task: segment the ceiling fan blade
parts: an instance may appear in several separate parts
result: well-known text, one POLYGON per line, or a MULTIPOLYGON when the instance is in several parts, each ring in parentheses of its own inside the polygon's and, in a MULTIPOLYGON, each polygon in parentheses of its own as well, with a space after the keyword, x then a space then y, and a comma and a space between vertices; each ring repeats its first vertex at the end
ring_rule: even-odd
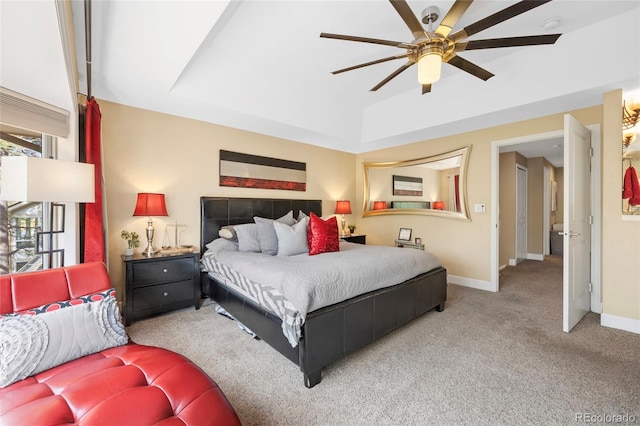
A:
POLYGON ((350 41, 362 42, 376 44, 387 45, 402 48, 410 48, 415 47, 415 45, 408 43, 386 40, 355 36, 337 34, 325 33, 321 33, 319 37, 325 38, 336 39, 350 41))
POLYGON ((474 0, 456 0, 456 1, 446 14, 436 31, 438 33, 445 37, 447 37, 462 16, 466 11, 473 1, 474 0))
POLYGON ((457 43, 455 47, 455 51, 458 52, 466 50, 473 50, 508 47, 524 46, 539 45, 554 44, 562 34, 551 34, 549 35, 541 35, 531 36, 513 37, 492 39, 478 40, 457 43))
POLYGON ((390 0, 392 5, 408 27, 412 33, 415 39, 423 38, 430 39, 430 38, 424 29, 422 25, 409 6, 405 0, 390 0))
POLYGON ((397 59, 406 58, 408 54, 401 54, 384 58, 364 63, 346 68, 338 70, 332 72, 332 74, 338 74, 344 72, 353 70, 364 67, 381 63, 388 61, 397 59))
POLYGON ((494 76, 495 75, 482 68, 476 65, 471 62, 456 55, 454 55, 446 61, 448 63, 483 80, 485 81, 494 76))
POLYGON ((379 89, 391 80, 411 66, 415 62, 408 61, 407 63, 403 65, 383 80, 371 89, 369 90, 372 91, 376 91, 379 89))
POLYGON ((491 15, 465 27, 452 35, 451 38, 456 42, 457 42, 502 22, 547 3, 552 0, 524 0, 491 15))
POLYGON ((422 87, 422 93, 423 95, 430 92, 431 90, 431 84, 423 84, 422 87))

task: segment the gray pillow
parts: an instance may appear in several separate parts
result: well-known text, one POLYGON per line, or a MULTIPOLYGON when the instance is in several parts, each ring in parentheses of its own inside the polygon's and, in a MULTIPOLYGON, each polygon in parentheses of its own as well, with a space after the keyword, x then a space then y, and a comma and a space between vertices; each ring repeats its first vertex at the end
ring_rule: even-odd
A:
POLYGON ((289 211, 287 214, 275 220, 271 219, 263 218, 257 216, 253 218, 258 228, 258 233, 260 245, 260 251, 265 254, 276 255, 278 251, 278 240, 273 223, 276 221, 290 226, 297 222, 293 217, 293 211, 289 211))
POLYGON ((297 219, 298 222, 302 221, 303 217, 308 219, 310 217, 301 210, 299 210, 299 213, 297 219))
POLYGON ((304 218, 297 223, 291 226, 277 222, 272 223, 277 234, 278 246, 277 256, 288 256, 305 253, 309 252, 307 237, 307 234, 309 218, 304 218))
POLYGON ((244 252, 253 252, 260 253, 260 241, 258 231, 258 226, 254 223, 246 224, 233 226, 237 235, 239 247, 239 251, 244 252))
POLYGON ((219 238, 212 241, 206 245, 207 250, 215 254, 217 254, 223 251, 239 251, 239 245, 237 241, 228 240, 223 238, 219 238))

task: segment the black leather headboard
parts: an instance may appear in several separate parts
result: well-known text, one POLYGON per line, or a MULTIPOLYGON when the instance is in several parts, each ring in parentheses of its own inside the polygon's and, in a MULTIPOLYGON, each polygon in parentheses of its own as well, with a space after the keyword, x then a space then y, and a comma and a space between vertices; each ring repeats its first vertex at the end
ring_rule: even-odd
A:
POLYGON ((223 226, 247 223, 253 223, 253 216, 276 219, 286 214, 292 209, 296 218, 300 209, 308 215, 312 212, 322 217, 322 200, 281 199, 239 198, 207 197, 201 197, 200 202, 201 209, 200 230, 200 252, 204 253, 206 244, 217 238, 219 229, 223 226))

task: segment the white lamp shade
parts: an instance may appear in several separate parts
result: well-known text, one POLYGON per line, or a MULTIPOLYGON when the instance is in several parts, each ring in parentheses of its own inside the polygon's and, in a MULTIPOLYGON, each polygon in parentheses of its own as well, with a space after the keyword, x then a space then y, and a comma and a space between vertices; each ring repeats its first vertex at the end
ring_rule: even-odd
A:
POLYGON ((1 163, 0 200, 15 201, 60 202, 79 202, 90 203, 95 202, 94 173, 94 165, 90 164, 35 157, 17 156, 4 156, 1 163))
POLYGON ((421 84, 431 84, 439 80, 441 75, 442 57, 438 53, 432 52, 433 53, 428 53, 421 57, 418 62, 418 79, 421 84))

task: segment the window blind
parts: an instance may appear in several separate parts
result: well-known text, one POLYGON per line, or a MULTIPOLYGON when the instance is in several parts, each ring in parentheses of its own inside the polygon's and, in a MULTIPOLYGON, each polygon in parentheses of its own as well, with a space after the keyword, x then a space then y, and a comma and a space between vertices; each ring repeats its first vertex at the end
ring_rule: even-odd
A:
POLYGON ((42 133, 60 137, 67 138, 69 134, 69 112, 65 110, 0 86, 0 122, 15 127, 37 131, 42 133))

